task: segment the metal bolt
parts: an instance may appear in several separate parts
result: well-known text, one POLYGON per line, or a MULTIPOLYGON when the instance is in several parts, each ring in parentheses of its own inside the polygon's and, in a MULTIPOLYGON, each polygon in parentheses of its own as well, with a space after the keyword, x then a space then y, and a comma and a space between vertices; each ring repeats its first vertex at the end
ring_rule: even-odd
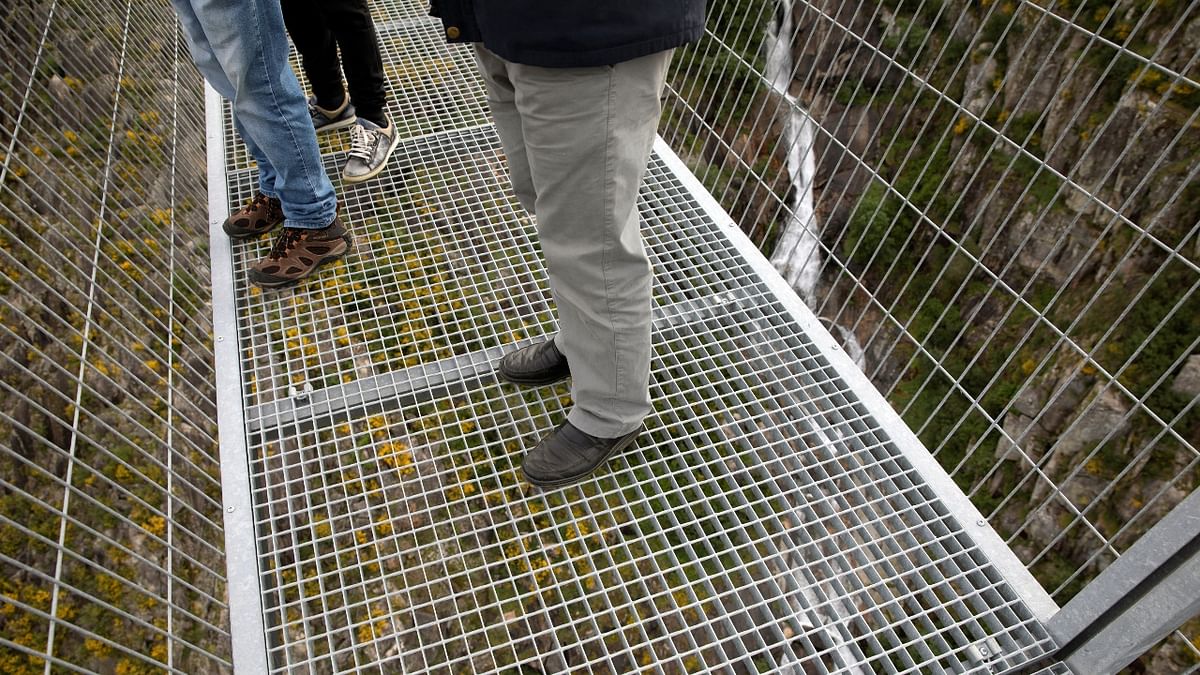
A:
POLYGON ((984 527, 986 525, 986 521, 982 519, 980 519, 976 521, 976 525, 980 527, 984 527))
POLYGON ((217 339, 218 342, 220 342, 224 340, 224 337, 222 336, 218 336, 217 339))
POLYGON ((981 655, 985 656, 985 657, 990 655, 990 650, 986 647, 981 647, 980 650, 981 655))
POLYGON ((226 511, 229 513, 233 513, 235 511, 235 507, 231 505, 226 507, 226 511))

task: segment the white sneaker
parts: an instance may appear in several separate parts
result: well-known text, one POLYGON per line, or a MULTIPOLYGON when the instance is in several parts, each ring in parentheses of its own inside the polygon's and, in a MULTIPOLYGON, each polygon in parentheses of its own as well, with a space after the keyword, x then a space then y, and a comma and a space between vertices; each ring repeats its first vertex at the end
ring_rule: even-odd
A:
POLYGON ((384 169, 389 158, 400 141, 393 124, 389 122, 387 128, 382 128, 366 119, 359 118, 354 126, 350 127, 351 135, 351 146, 348 159, 343 170, 343 181, 347 183, 355 183, 368 180, 376 176, 384 169))

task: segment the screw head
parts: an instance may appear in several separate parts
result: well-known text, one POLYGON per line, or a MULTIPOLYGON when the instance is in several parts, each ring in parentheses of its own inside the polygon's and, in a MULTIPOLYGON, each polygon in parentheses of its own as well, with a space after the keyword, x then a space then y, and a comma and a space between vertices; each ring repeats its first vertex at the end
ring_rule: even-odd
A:
POLYGON ((986 525, 986 521, 982 519, 978 519, 975 524, 980 527, 984 527, 986 525))
POLYGON ((235 507, 231 505, 226 507, 226 511, 229 513, 233 513, 235 511, 235 507))

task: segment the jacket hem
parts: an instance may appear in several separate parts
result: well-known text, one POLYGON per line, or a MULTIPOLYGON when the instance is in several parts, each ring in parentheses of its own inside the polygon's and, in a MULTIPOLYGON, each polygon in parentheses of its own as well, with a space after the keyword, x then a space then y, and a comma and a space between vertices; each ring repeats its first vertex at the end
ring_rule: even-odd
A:
POLYGON ((484 45, 495 54, 506 61, 532 66, 552 68, 591 67, 611 65, 678 47, 698 39, 703 32, 703 26, 694 26, 675 33, 645 41, 588 51, 542 51, 519 48, 509 48, 489 42, 486 35, 483 40, 484 45))

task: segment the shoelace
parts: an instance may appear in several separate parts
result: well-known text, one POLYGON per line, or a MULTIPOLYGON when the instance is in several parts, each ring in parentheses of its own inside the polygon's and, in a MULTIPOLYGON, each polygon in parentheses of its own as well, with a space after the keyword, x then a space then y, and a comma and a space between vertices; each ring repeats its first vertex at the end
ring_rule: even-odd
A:
POLYGON ((255 195, 241 211, 248 213, 258 210, 264 205, 268 208, 268 218, 272 220, 282 216, 281 206, 277 206, 271 203, 271 199, 262 193, 258 191, 255 195))
POLYGON ((268 256, 271 260, 277 260, 286 256, 287 252, 302 238, 303 231, 297 228, 284 228, 279 236, 276 240, 268 256))
POLYGON ((373 153, 374 147, 380 134, 379 132, 367 129, 358 123, 350 127, 351 135, 351 147, 349 151, 349 156, 358 158, 369 162, 373 153))
POLYGON ((248 211, 258 210, 264 203, 269 203, 269 198, 261 192, 257 192, 251 199, 247 205, 243 210, 248 211))

